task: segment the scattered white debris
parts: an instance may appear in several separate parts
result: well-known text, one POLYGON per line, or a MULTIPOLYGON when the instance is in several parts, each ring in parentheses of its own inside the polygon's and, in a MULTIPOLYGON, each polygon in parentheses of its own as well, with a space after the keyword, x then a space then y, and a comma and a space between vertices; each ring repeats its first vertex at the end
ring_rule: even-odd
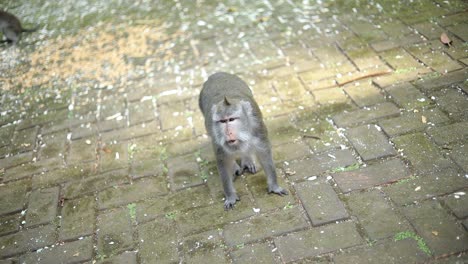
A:
POLYGON ((417 186, 414 190, 414 191, 418 191, 421 190, 421 186, 417 186))
POLYGON ((317 178, 317 176, 311 176, 310 178, 309 176, 307 180, 312 181, 316 180, 317 178))
POLYGON ((260 208, 253 208, 253 210, 255 213, 259 213, 260 212, 260 208))

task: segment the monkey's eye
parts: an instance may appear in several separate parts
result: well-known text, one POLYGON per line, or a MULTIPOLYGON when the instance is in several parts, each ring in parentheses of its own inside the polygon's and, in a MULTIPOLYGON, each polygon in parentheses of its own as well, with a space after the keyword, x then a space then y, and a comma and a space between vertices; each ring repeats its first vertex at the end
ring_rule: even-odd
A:
POLYGON ((225 119, 221 119, 222 120, 218 120, 220 121, 218 122, 225 123, 229 120, 225 119))
POLYGON ((231 119, 230 117, 228 121, 231 122, 232 122, 238 118, 231 117, 231 119))

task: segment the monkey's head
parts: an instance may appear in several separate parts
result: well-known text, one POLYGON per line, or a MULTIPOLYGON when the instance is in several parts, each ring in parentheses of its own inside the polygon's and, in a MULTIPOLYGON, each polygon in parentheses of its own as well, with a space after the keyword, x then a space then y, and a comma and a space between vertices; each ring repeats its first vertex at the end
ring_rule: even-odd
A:
POLYGON ((253 122, 252 107, 249 102, 243 100, 229 99, 225 97, 223 100, 213 106, 211 110, 212 112, 212 120, 213 124, 212 129, 212 135, 215 143, 230 152, 245 151, 249 146, 252 141, 253 122))

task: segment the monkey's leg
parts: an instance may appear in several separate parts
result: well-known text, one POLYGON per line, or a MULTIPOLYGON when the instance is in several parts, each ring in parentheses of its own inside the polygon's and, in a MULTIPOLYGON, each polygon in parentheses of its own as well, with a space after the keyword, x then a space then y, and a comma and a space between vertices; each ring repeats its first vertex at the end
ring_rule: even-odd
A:
POLYGON ((223 186, 225 196, 225 200, 224 205, 225 209, 228 210, 233 208, 235 203, 240 200, 236 193, 236 191, 234 187, 233 182, 232 172, 234 168, 235 160, 231 157, 226 157, 225 155, 218 152, 217 162, 218 172, 220 176, 223 186))
POLYGON ((270 193, 275 193, 282 196, 283 195, 287 195, 288 191, 277 185, 277 176, 275 168, 272 157, 271 151, 269 147, 267 148, 263 149, 258 153, 257 157, 258 157, 263 168, 266 176, 267 177, 268 191, 270 193))
POLYGON ((255 174, 257 171, 257 169, 253 158, 251 154, 245 154, 241 159, 241 166, 242 170, 247 169, 250 173, 255 174))

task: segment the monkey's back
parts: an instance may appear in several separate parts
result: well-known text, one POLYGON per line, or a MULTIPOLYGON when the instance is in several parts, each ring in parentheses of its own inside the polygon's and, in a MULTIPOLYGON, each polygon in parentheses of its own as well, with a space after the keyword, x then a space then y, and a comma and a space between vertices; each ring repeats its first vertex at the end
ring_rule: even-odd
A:
POLYGON ((7 27, 13 30, 17 33, 19 33, 22 31, 22 27, 20 22, 18 18, 11 14, 2 10, 0 10, 0 29, 7 28, 7 27))
POLYGON ((203 87, 200 93, 199 102, 199 106, 201 110, 205 116, 210 115, 210 110, 213 105, 218 103, 222 101, 226 97, 230 99, 246 100, 252 103, 256 108, 258 107, 253 99, 253 95, 250 89, 246 83, 241 79, 235 75, 230 74, 222 72, 218 72, 210 76, 207 81, 203 85, 203 87))

